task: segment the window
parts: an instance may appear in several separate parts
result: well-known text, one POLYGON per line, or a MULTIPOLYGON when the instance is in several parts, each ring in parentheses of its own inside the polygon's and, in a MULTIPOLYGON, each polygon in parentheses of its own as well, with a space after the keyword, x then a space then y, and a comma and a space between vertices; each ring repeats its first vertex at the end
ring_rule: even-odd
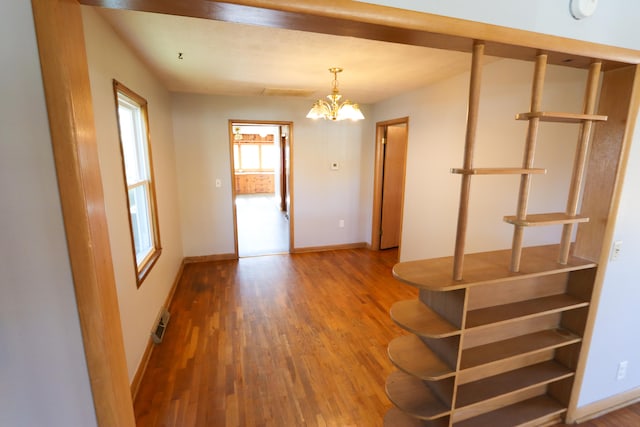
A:
POLYGON ((276 166, 277 154, 276 147, 274 143, 273 135, 268 135, 264 137, 252 134, 236 134, 236 141, 233 146, 235 171, 264 172, 273 172, 276 166))
POLYGON ((159 257, 161 252, 156 206, 152 161, 151 157, 146 100, 135 93, 120 83, 114 80, 114 90, 116 98, 118 124, 124 176, 125 177, 130 227, 133 251, 137 274, 137 282, 139 286, 159 257))

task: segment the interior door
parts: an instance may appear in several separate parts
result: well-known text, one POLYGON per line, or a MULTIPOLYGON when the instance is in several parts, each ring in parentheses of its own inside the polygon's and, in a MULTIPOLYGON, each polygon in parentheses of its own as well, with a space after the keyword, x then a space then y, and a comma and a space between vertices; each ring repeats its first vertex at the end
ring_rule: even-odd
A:
POLYGON ((402 219, 402 211, 407 143, 407 124, 387 125, 384 148, 381 218, 380 249, 387 249, 399 246, 400 242, 402 219))

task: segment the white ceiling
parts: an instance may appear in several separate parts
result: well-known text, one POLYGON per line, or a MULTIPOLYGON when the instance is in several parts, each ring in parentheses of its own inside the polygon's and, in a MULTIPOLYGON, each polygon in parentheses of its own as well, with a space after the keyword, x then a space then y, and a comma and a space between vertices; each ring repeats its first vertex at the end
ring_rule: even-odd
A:
POLYGON ((311 98, 323 97, 329 93, 332 77, 327 68, 337 66, 345 69, 339 76, 340 90, 344 97, 362 104, 374 103, 400 93, 409 91, 468 69, 470 58, 469 54, 347 37, 320 34, 142 12, 102 9, 98 9, 100 13, 153 71, 170 91, 211 94, 255 96, 265 94, 265 89, 279 91, 294 91, 296 95, 311 98), (181 51, 183 59, 177 57, 181 51))

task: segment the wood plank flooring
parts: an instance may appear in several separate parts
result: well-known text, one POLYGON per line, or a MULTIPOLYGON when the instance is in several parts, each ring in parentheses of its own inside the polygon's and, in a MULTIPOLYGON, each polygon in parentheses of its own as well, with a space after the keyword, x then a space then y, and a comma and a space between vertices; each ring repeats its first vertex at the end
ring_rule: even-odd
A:
POLYGON ((399 300, 417 297, 416 290, 391 278, 391 269, 397 258, 397 251, 342 250, 317 253, 246 258, 240 260, 187 265, 170 309, 172 316, 162 344, 154 350, 135 402, 137 426, 380 426, 385 412, 391 406, 384 392, 385 379, 393 369, 386 355, 386 348, 390 340, 404 333, 389 317, 390 305, 399 300))
MULTIPOLYGON (((415 290, 394 280, 390 272, 397 256, 397 251, 372 252, 364 249, 246 258, 240 260, 187 265, 170 308, 172 316, 163 342, 155 349, 140 387, 134 406, 138 426, 195 427, 230 427, 381 426, 384 413, 391 405, 383 392, 385 379, 394 370, 385 353, 388 342, 406 333, 392 323, 388 311, 395 301, 417 297, 415 290)), ((640 403, 585 423, 580 427, 640 427, 640 403)))

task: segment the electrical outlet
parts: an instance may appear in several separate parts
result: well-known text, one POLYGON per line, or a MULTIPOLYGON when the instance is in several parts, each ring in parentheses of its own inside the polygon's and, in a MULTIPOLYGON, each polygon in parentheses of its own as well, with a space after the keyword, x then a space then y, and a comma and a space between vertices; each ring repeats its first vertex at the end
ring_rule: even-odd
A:
POLYGON ((621 361, 618 366, 616 378, 617 380, 621 380, 625 378, 627 374, 628 362, 629 361, 621 361))
POLYGON ((622 241, 615 241, 613 245, 610 257, 610 260, 613 261, 617 260, 621 252, 622 248, 622 241))

